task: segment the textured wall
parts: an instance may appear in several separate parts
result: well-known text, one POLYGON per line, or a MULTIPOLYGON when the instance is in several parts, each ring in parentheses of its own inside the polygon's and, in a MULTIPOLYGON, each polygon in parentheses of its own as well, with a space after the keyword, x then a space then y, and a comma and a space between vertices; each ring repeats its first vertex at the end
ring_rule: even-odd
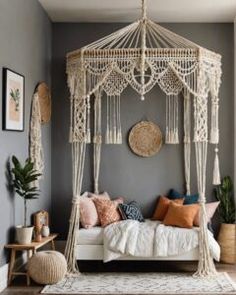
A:
MULTIPOLYGON (((166 193, 169 188, 173 187, 179 190, 183 188, 184 179, 183 168, 183 145, 164 145, 160 152, 154 157, 146 159, 135 156, 130 150, 127 144, 127 138, 128 132, 133 125, 145 117, 157 123, 164 133, 165 123, 165 95, 156 87, 147 95, 145 101, 141 103, 139 95, 131 89, 126 89, 121 100, 122 125, 124 140, 123 145, 103 145, 102 156, 100 186, 101 190, 107 190, 112 196, 123 195, 129 200, 137 200, 141 205, 145 215, 150 216, 157 195, 166 193)), ((65 234, 67 230, 70 211, 72 194, 71 185, 71 151, 68 142, 69 118, 69 96, 66 84, 65 63, 65 56, 67 52, 78 48, 120 28, 123 24, 65 24, 53 24, 53 51, 52 72, 53 94, 52 147, 52 208, 53 224, 56 231, 65 234)), ((168 28, 180 34, 201 45, 218 52, 223 55, 223 78, 220 93, 221 100, 220 115, 221 140, 220 145, 221 169, 222 175, 228 174, 233 176, 233 54, 233 24, 188 24, 163 24, 168 28)), ((92 175, 91 147, 89 147, 86 160, 83 190, 92 190, 92 185, 91 179, 92 175)), ((209 146, 209 162, 207 174, 207 199, 212 200, 212 185, 213 147, 209 146)), ((192 192, 196 191, 195 164, 192 168, 192 192)), ((193 163, 195 158, 193 155, 193 163)))
MULTIPOLYGON (((17 155, 21 160, 26 159, 28 152, 28 133, 29 119, 32 95, 35 87, 38 82, 43 80, 50 83, 51 42, 51 24, 46 14, 40 5, 37 0, 0 0, 0 93, 2 93, 2 67, 7 67, 20 73, 25 76, 25 132, 20 132, 0 131, 0 232, 0 266, 6 262, 6 254, 4 248, 4 244, 8 241, 14 238, 13 231, 13 227, 18 224, 22 224, 23 202, 18 196, 14 196, 10 194, 7 188, 6 167, 9 157, 13 154, 17 155)), ((48 124, 42 127, 42 137, 45 156, 45 173, 41 188, 42 192, 39 200, 30 201, 29 208, 29 214, 40 209, 50 209, 51 201, 51 126, 48 124)), ((0 104, 0 118, 2 118, 2 104, 0 104)))

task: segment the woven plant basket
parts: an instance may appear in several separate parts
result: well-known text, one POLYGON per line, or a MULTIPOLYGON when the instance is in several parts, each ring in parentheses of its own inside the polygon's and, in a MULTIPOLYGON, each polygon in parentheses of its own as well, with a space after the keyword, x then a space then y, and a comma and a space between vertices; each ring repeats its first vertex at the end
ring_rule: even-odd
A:
POLYGON ((235 264, 236 262, 236 225, 234 224, 221 224, 220 231, 218 237, 218 242, 220 246, 221 250, 221 256, 220 258, 221 262, 232 264, 235 264))

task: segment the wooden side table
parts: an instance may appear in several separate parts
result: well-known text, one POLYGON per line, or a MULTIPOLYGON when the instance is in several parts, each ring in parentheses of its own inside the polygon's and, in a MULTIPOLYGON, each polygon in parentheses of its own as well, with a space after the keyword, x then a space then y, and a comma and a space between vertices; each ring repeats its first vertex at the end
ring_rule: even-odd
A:
POLYGON ((27 262, 31 256, 36 253, 37 250, 50 242, 52 250, 55 250, 55 246, 54 239, 59 235, 57 234, 52 234, 48 237, 42 238, 42 242, 33 242, 30 244, 25 245, 17 244, 11 244, 5 245, 5 248, 10 249, 11 251, 10 261, 8 275, 8 285, 10 285, 14 276, 21 275, 22 275, 26 276, 27 280, 27 285, 30 285, 30 279, 27 269, 26 272, 14 271, 16 252, 19 251, 26 251, 27 253, 27 262))

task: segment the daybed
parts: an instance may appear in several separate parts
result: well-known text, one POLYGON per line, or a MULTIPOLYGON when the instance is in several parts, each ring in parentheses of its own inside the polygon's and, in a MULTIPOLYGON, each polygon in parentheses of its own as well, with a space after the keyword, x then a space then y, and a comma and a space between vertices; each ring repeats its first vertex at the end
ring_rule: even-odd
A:
MULTIPOLYGON (((178 260, 183 261, 191 261, 198 260, 199 255, 198 246, 198 234, 199 228, 195 227, 191 229, 180 228, 169 226, 165 226, 159 222, 147 220, 143 223, 139 223, 131 220, 127 220, 112 224, 104 228, 97 226, 90 229, 86 229, 82 228, 78 230, 76 252, 76 260, 102 260, 105 262, 115 259, 122 260, 170 260, 174 261, 178 260), (140 225, 145 231, 150 230, 155 232, 155 236, 150 238, 150 233, 143 238, 142 230, 138 229, 138 238, 135 246, 133 242, 133 237, 129 239, 132 234, 128 233, 128 237, 124 237, 128 232, 123 230, 124 226, 128 223, 132 223, 133 228, 131 232, 134 232, 136 225, 140 225), (161 256, 148 256, 150 253, 145 245, 150 247, 150 243, 152 243, 152 248, 158 248, 159 253, 164 249, 161 256), (142 256, 136 256, 123 254, 133 252, 135 254, 146 253, 142 256), (120 251, 119 247, 123 242, 124 244, 125 251, 120 251), (121 240, 125 238, 125 242, 121 240), (133 247, 133 250, 128 249, 133 247), (157 244, 159 239, 159 244, 157 244)), ((219 261, 220 249, 218 244, 213 237, 213 235, 209 232, 210 251, 215 259, 219 261)))

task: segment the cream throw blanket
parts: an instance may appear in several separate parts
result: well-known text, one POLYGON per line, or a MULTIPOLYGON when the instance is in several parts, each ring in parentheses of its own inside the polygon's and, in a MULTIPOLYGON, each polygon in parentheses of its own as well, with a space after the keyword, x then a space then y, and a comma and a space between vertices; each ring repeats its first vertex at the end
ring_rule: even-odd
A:
MULTIPOLYGON (((165 226, 157 221, 153 221, 147 220, 142 223, 132 220, 126 220, 111 224, 104 229, 104 262, 107 262, 116 259, 120 257, 129 255, 139 257, 162 257, 173 256, 183 254, 197 247, 198 245, 198 228, 188 229, 169 226, 165 226)), ((218 244, 215 240, 210 230, 208 233, 211 255, 218 261, 220 256, 220 248, 218 244)))

